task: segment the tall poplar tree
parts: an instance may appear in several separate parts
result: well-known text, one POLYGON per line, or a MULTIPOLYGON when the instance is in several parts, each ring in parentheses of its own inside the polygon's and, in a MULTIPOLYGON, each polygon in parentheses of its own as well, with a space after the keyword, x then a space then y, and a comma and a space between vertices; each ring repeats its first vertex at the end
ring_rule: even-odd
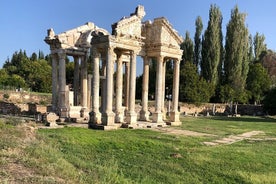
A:
POLYGON ((209 12, 209 17, 208 26, 204 33, 203 39, 202 42, 202 53, 201 72, 203 77, 215 87, 216 87, 219 82, 219 78, 221 70, 222 65, 223 51, 223 47, 222 40, 223 42, 222 27, 222 16, 221 12, 217 6, 215 5, 211 5, 209 12))
POLYGON ((182 60, 185 61, 180 63, 182 67, 184 63, 185 62, 190 61, 188 62, 193 62, 194 60, 194 45, 192 39, 191 40, 190 35, 188 31, 186 31, 185 38, 183 42, 180 46, 183 51, 182 60))
POLYGON ((199 65, 201 62, 201 45, 202 47, 201 40, 201 36, 203 28, 203 25, 202 20, 200 16, 199 15, 196 19, 195 23, 196 29, 196 30, 194 38, 194 44, 195 42, 194 51, 194 63, 196 66, 198 71, 199 65))
POLYGON ((235 99, 242 102, 245 101, 244 96, 245 98, 244 92, 246 81, 247 76, 249 68, 249 36, 247 27, 245 26, 245 22, 246 14, 240 13, 237 5, 231 12, 231 17, 229 22, 227 26, 226 38, 225 47, 225 59, 224 66, 225 70, 226 82, 233 88, 236 93, 235 99))
POLYGON ((255 60, 259 60, 260 58, 260 54, 261 56, 262 52, 267 50, 267 48, 265 42, 265 36, 263 34, 259 34, 258 31, 254 37, 253 43, 254 47, 255 60))
POLYGON ((249 48, 248 55, 249 59, 248 57, 250 63, 253 63, 255 58, 254 57, 254 51, 253 40, 252 35, 249 35, 249 48))

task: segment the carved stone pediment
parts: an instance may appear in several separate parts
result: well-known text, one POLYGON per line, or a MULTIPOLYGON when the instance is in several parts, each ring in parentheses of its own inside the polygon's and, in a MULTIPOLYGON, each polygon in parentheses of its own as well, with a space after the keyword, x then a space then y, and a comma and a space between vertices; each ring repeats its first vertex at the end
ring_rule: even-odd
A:
POLYGON ((180 49, 180 45, 183 41, 182 37, 179 36, 177 32, 173 29, 169 22, 165 18, 161 17, 162 18, 156 18, 153 23, 149 21, 144 23, 144 26, 142 34, 147 38, 146 41, 146 46, 147 48, 151 48, 162 47, 160 46, 171 48, 180 49))
POLYGON ((114 35, 120 37, 129 36, 134 38, 137 37, 137 38, 141 37, 141 29, 142 25, 141 21, 142 19, 145 15, 144 7, 142 6, 138 6, 136 9, 135 13, 130 14, 130 17, 124 17, 119 21, 113 24, 112 27, 112 35, 114 35))

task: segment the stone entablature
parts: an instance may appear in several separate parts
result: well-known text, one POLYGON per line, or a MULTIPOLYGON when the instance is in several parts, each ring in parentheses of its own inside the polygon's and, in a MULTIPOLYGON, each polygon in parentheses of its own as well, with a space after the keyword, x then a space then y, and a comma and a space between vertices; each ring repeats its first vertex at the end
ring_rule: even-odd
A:
POLYGON ((86 23, 86 24, 71 30, 61 33, 62 34, 55 35, 54 31, 52 28, 48 30, 48 35, 45 39, 45 42, 50 45, 50 48, 52 52, 57 52, 60 50, 67 50, 67 54, 70 55, 70 54, 74 55, 74 53, 70 53, 70 51, 74 51, 87 52, 87 50, 89 50, 91 46, 90 42, 92 37, 91 33, 94 31, 100 31, 100 32, 105 34, 109 34, 106 30, 97 27, 94 23, 90 22, 86 23))

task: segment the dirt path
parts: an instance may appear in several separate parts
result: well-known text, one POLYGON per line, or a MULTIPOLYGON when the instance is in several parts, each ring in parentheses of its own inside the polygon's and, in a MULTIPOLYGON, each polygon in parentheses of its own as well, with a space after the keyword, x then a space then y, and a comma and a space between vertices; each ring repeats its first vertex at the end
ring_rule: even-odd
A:
POLYGON ((212 146, 227 144, 232 144, 237 142, 240 141, 247 139, 249 139, 253 136, 261 134, 265 134, 264 133, 263 131, 252 131, 250 132, 246 132, 242 134, 236 135, 232 135, 221 139, 215 140, 211 142, 203 142, 205 145, 212 146))
MULTIPOLYGON (((276 141, 276 138, 268 138, 270 137, 262 138, 254 138, 252 137, 261 134, 266 134, 262 131, 249 131, 251 132, 246 132, 242 134, 236 135, 231 135, 227 137, 211 141, 212 142, 203 142, 204 145, 211 146, 226 145, 235 143, 247 139, 245 140, 258 141, 276 141)), ((165 134, 178 135, 191 136, 200 137, 209 136, 214 137, 218 135, 203 133, 193 131, 178 129, 176 129, 172 127, 168 127, 164 128, 160 127, 153 127, 152 130, 161 132, 165 134)))
POLYGON ((171 127, 161 128, 163 127, 156 127, 151 129, 157 131, 167 134, 179 135, 192 136, 198 137, 207 136, 215 136, 217 135, 211 134, 203 133, 192 131, 180 129, 176 129, 171 127))

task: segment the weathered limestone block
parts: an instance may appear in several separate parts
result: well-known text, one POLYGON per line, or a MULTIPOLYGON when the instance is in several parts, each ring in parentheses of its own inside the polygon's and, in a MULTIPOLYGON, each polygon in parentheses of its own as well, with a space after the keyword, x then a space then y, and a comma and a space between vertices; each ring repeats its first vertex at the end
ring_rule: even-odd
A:
POLYGON ((51 112, 47 114, 46 115, 44 121, 46 126, 50 126, 50 127, 54 126, 58 126, 56 122, 59 118, 60 117, 55 114, 56 113, 51 112))

